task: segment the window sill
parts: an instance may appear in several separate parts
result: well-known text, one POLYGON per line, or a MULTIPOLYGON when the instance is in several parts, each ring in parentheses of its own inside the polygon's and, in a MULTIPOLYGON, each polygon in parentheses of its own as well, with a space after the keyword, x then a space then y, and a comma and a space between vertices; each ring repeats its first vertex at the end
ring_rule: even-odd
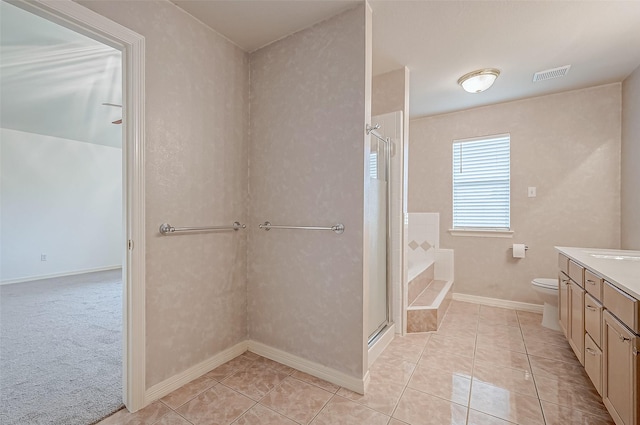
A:
POLYGON ((508 230, 488 230, 466 229, 449 229, 449 233, 453 236, 464 237, 478 237, 501 238, 513 238, 514 231, 508 230))

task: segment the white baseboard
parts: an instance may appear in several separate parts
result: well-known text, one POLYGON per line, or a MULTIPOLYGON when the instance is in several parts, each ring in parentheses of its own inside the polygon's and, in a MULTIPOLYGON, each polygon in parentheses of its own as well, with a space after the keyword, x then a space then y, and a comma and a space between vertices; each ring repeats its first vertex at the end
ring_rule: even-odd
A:
POLYGON ((543 305, 528 303, 492 298, 458 293, 457 293, 453 293, 453 300, 476 303, 484 305, 518 310, 539 313, 543 313, 543 305))
POLYGON ((248 348, 248 341, 245 340, 223 351, 200 363, 193 366, 188 369, 165 380, 147 389, 145 393, 145 406, 156 400, 161 398, 186 384, 212 370, 245 352, 248 348))
POLYGON ((28 282, 38 280, 61 277, 67 276, 71 276, 88 273, 103 271, 113 270, 117 269, 122 268, 122 264, 102 267, 94 268, 65 272, 44 275, 32 276, 22 278, 14 279, 9 279, 0 281, 0 285, 28 282))
POLYGON ((253 340, 248 340, 248 350, 262 356, 278 362, 298 370, 348 389, 363 395, 369 379, 368 373, 361 379, 351 376, 339 371, 302 358, 253 340))
POLYGON ((372 346, 368 349, 368 366, 370 367, 391 342, 395 336, 395 324, 392 324, 384 330, 383 334, 379 336, 372 346))

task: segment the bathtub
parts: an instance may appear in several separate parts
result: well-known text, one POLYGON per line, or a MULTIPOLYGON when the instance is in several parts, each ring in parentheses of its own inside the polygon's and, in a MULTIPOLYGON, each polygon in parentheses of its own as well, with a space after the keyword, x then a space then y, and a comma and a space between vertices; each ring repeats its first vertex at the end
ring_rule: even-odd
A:
POLYGON ((428 269, 428 268, 435 263, 432 259, 424 257, 423 259, 417 261, 413 261, 409 260, 408 262, 407 275, 407 282, 411 282, 424 271, 428 269))

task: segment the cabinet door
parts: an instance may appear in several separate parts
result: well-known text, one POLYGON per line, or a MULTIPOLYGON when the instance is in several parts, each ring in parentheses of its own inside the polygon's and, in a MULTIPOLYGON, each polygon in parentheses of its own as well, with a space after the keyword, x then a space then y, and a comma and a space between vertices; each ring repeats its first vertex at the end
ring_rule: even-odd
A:
POLYGON ((605 311, 603 317, 603 402, 617 425, 637 425, 639 420, 638 415, 638 357, 637 352, 638 342, 636 336, 632 333, 609 312, 605 311))
POLYGON ((567 339, 569 338, 569 322, 570 318, 569 289, 570 280, 568 276, 561 272, 560 272, 558 276, 559 291, 558 293, 559 301, 558 305, 559 311, 559 324, 564 334, 567 339))
POLYGON ((570 314, 569 333, 569 342, 574 352, 582 365, 584 365, 584 338, 585 334, 584 321, 584 295, 585 291, 574 282, 570 282, 569 293, 570 314))

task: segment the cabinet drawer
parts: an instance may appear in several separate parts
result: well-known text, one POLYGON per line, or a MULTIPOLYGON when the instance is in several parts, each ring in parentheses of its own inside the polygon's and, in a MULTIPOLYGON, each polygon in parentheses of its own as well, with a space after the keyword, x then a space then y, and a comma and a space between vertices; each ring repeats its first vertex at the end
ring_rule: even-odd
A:
POLYGON ((601 348, 601 336, 602 316, 603 306, 592 296, 586 293, 585 298, 585 330, 591 337, 597 346, 601 348))
POLYGON ((638 323, 638 320, 640 304, 637 300, 605 281, 604 283, 603 300, 604 307, 609 310, 628 327, 636 333, 640 333, 640 327, 638 323))
POLYGON ((587 292, 591 294, 594 298, 598 300, 602 300, 603 283, 603 279, 593 273, 589 270, 585 268, 584 277, 584 287, 587 292))
POLYGON ((569 343, 581 364, 584 365, 584 347, 585 329, 584 325, 585 297, 585 291, 574 282, 571 282, 569 292, 570 304, 569 339, 569 343))
POLYGON ((560 270, 566 274, 570 273, 569 272, 569 258, 562 254, 558 254, 558 266, 560 270))
POLYGON ((627 425, 638 425, 640 419, 638 415, 639 401, 638 403, 640 375, 639 371, 638 343, 638 339, 606 309, 603 314, 603 334, 602 393, 604 403, 616 424, 627 425))
POLYGON ((571 260, 569 260, 569 277, 580 286, 584 288, 584 268, 578 264, 571 260))
POLYGON ((603 353, 587 333, 585 336, 585 357, 584 364, 585 370, 600 395, 602 395, 602 363, 603 353))

